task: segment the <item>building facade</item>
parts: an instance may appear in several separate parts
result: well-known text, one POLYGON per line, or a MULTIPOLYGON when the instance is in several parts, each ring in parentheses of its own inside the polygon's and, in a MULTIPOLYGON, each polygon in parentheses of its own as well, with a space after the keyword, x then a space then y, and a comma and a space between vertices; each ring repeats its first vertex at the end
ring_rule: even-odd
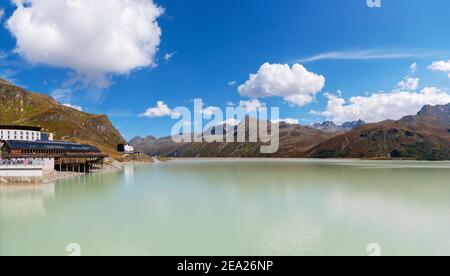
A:
POLYGON ((124 147, 125 153, 133 153, 134 151, 134 147, 130 145, 125 145, 124 147))
POLYGON ((118 152, 127 153, 134 153, 134 151, 135 151, 133 146, 126 144, 120 144, 117 146, 117 150, 118 152))
POLYGON ((0 182, 10 182, 14 180, 23 181, 25 177, 41 180, 40 175, 35 175, 37 172, 43 175, 51 173, 54 171, 66 171, 84 173, 101 169, 104 159, 109 156, 104 154, 96 147, 89 145, 77 143, 61 141, 53 141, 53 134, 44 132, 39 127, 21 126, 10 126, 0 125, 0 182))
POLYGON ((0 141, 16 140, 21 141, 42 141, 40 140, 49 141, 53 141, 53 134, 44 132, 42 132, 40 127, 20 126, 10 126, 0 125, 0 141))
POLYGON ((1 148, 1 158, 7 162, 13 162, 25 165, 40 162, 42 163, 45 171, 55 170, 62 171, 84 172, 88 172, 92 170, 99 169, 107 155, 102 153, 98 148, 90 145, 69 142, 55 141, 30 141, 6 140, 1 148))

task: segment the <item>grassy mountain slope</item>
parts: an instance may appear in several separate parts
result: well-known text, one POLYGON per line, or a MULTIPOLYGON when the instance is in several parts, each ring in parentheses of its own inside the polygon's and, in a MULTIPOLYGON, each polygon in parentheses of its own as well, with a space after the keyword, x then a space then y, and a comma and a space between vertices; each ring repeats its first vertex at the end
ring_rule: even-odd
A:
POLYGON ((151 136, 144 138, 137 137, 130 142, 139 150, 150 155, 155 155, 175 157, 272 157, 291 158, 300 157, 323 158, 353 158, 386 159, 394 158, 420 160, 450 160, 450 104, 442 106, 426 106, 415 116, 407 116, 398 121, 386 121, 374 124, 365 124, 361 122, 355 122, 355 128, 344 132, 331 133, 327 131, 298 125, 280 124, 280 147, 278 153, 266 155, 260 153, 261 143, 188 143, 180 144, 174 143, 170 137, 158 139, 151 136))
MULTIPOLYGON (((280 147, 278 152, 274 154, 261 154, 260 149, 263 144, 260 142, 252 143, 248 142, 244 143, 176 143, 172 141, 171 137, 167 137, 159 139, 150 136, 146 138, 136 137, 129 142, 138 150, 150 155, 155 155, 173 157, 276 157, 291 158, 304 156, 305 151, 318 144, 331 138, 333 134, 324 132, 313 128, 296 125, 291 125, 284 123, 280 123, 280 147)), ((248 136, 248 128, 247 130, 247 138, 248 136)))
POLYGON ((426 106, 415 116, 407 116, 398 121, 386 121, 374 124, 369 124, 358 128, 333 138, 320 144, 307 152, 307 157, 320 158, 364 158, 383 159, 396 158, 420 160, 450 160, 450 104, 443 106, 426 106))
POLYGON ((112 124, 106 115, 94 115, 83 112, 61 105, 48 95, 29 92, 19 87, 0 79, 0 124, 7 125, 25 125, 42 127, 44 131, 50 132, 54 133, 56 140, 65 140, 93 144, 103 151, 113 156, 117 155, 116 148, 118 143, 126 142, 119 132, 112 124))

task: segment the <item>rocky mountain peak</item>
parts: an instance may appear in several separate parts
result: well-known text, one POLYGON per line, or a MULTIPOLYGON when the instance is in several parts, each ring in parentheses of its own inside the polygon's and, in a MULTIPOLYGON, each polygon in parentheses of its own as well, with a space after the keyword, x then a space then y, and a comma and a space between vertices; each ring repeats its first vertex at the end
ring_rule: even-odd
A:
POLYGON ((366 124, 366 122, 361 120, 357 120, 359 121, 347 122, 343 124, 342 123, 342 127, 345 129, 349 129, 350 130, 355 128, 360 127, 366 124))
POLYGON ((428 105, 423 107, 419 113, 416 115, 419 117, 432 117, 446 124, 450 124, 450 103, 446 105, 438 105, 434 106, 428 105))
POLYGON ((338 125, 332 121, 326 121, 322 123, 317 123, 312 125, 314 126, 311 127, 327 132, 343 132, 348 131, 366 124, 364 121, 360 120, 356 121, 350 122, 347 122, 341 125, 338 125))

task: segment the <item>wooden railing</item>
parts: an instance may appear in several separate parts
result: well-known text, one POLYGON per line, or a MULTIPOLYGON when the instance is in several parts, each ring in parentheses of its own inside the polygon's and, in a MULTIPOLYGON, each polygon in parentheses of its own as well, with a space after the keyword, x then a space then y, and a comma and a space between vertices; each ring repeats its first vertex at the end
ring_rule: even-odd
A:
POLYGON ((101 153, 64 153, 60 154, 54 153, 25 153, 15 154, 3 153, 2 156, 3 159, 24 158, 43 158, 41 159, 50 158, 102 158, 100 159, 105 158, 109 156, 109 155, 101 153))

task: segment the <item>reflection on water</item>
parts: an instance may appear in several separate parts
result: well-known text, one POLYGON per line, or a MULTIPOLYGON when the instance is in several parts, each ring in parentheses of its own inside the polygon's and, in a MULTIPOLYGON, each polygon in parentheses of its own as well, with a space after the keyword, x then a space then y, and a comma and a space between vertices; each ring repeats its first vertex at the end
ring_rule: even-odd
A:
POLYGON ((74 242, 81 245, 83 254, 142 255, 367 255, 366 248, 369 243, 380 243, 384 254, 395 255, 450 255, 450 184, 450 163, 364 161, 270 160, 209 160, 205 161, 178 161, 145 165, 128 165, 122 173, 87 175, 40 188, 24 189, 9 188, 0 190, 0 255, 48 254, 64 256, 66 245, 74 242))
POLYGON ((34 218, 45 217, 46 211, 43 205, 44 200, 53 198, 55 195, 55 184, 46 184, 44 185, 39 185, 17 186, 13 187, 9 186, 0 186, 0 222, 5 221, 14 221, 29 220, 34 218))

